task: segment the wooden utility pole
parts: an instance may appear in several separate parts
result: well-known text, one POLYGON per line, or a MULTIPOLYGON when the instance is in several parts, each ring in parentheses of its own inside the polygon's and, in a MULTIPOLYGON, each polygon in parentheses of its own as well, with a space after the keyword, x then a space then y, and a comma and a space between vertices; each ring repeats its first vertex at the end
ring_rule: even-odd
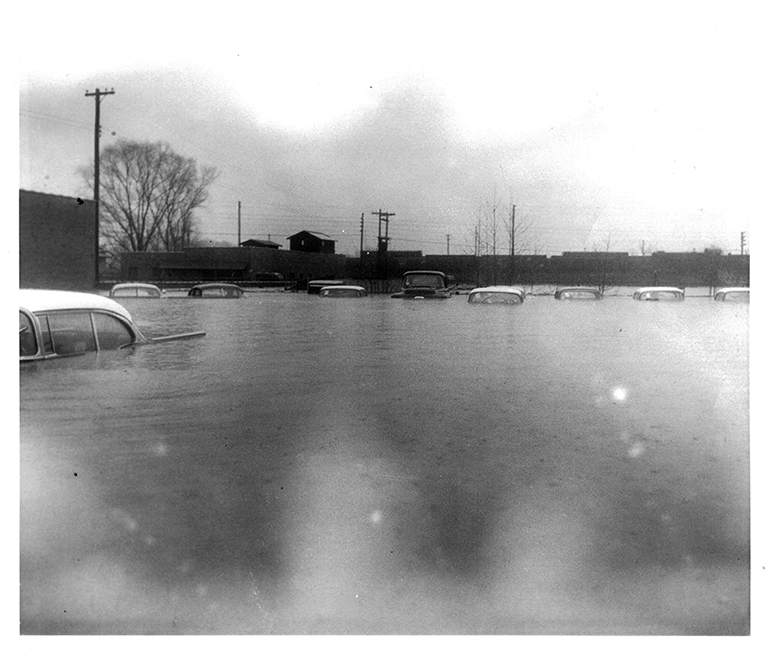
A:
POLYGON ((511 252, 510 271, 511 275, 510 279, 510 283, 514 283, 515 275, 515 229, 515 213, 516 207, 513 203, 512 208, 511 219, 510 244, 511 252))
POLYGON ((395 216, 395 213, 384 212, 380 209, 376 212, 372 212, 371 215, 377 215, 379 219, 378 236, 378 249, 377 253, 378 259, 378 269, 383 272, 384 279, 387 275, 387 261, 388 239, 389 241, 388 230, 389 218, 395 216), (382 238, 382 222, 385 226, 385 233, 382 238))
POLYGON ((360 239, 360 252, 361 266, 362 264, 364 244, 364 211, 361 215, 360 239))
POLYGON ((238 201, 238 231, 237 246, 240 246, 241 242, 241 203, 242 202, 238 201))
POLYGON ((99 203, 100 199, 99 195, 100 185, 100 135, 101 131, 100 120, 100 104, 103 96, 114 94, 114 88, 107 91, 102 91, 97 87, 93 93, 86 91, 85 97, 94 97, 95 101, 94 155, 94 191, 95 217, 95 287, 99 282, 99 264, 100 248, 99 243, 100 237, 99 214, 99 203))
POLYGON ((446 234, 447 246, 447 255, 450 255, 450 234, 446 234))

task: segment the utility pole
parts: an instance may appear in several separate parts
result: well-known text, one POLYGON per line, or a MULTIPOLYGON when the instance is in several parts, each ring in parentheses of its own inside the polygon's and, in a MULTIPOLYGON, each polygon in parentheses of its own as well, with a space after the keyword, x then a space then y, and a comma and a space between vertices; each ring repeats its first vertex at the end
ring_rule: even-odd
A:
POLYGON ((238 201, 238 233, 237 246, 240 246, 241 242, 241 203, 242 202, 238 201))
POLYGON ((450 234, 446 234, 447 246, 447 255, 450 255, 450 234))
POLYGON ((745 244, 745 240, 746 232, 742 231, 740 235, 740 255, 743 256, 744 254, 745 244))
POLYGON ((100 237, 99 218, 99 200, 100 178, 100 161, 99 157, 100 149, 100 135, 101 131, 100 120, 100 104, 103 96, 114 94, 114 88, 107 91, 101 91, 97 87, 93 93, 86 91, 85 97, 94 97, 95 101, 94 155, 94 193, 95 215, 95 286, 97 286, 99 281, 99 258, 100 252, 99 241, 100 237))
POLYGON ((362 264, 364 244, 364 211, 361 215, 360 239, 360 252, 361 266, 362 264))
POLYGON ((378 232, 378 264, 379 270, 383 270, 383 275, 386 279, 387 271, 387 261, 388 239, 389 241, 388 230, 389 218, 395 216, 395 213, 384 212, 379 209, 379 211, 370 213, 373 215, 377 215, 379 219, 378 232), (385 233, 382 238, 382 222, 385 226, 385 233))
POLYGON ((515 275, 515 233, 516 229, 515 224, 515 217, 516 205, 512 204, 511 222, 510 243, 511 253, 510 270, 511 274, 510 283, 514 283, 515 275))

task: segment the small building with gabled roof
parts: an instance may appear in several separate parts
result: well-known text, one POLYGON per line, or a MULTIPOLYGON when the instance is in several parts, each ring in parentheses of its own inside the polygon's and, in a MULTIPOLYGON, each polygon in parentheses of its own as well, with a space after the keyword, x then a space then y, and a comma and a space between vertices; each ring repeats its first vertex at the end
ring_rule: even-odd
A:
POLYGON ((304 230, 287 238, 290 243, 290 251, 301 251, 314 253, 335 254, 335 241, 322 233, 304 230))

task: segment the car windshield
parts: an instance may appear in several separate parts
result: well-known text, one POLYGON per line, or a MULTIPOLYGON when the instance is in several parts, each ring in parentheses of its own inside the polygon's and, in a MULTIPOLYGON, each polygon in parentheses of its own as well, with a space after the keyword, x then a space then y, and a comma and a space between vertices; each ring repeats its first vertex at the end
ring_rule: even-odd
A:
POLYGON ((325 289, 321 291, 321 295, 327 297, 333 297, 344 298, 357 297, 362 296, 361 291, 354 289, 347 289, 343 288, 339 289, 335 288, 325 289))
POLYGON ((470 303, 486 304, 520 304, 522 301, 522 297, 516 293, 500 292, 478 292, 470 295, 469 300, 470 303))
POLYGON ((411 274, 406 276, 405 276, 403 284, 405 288, 412 287, 419 287, 442 288, 444 287, 443 277, 435 274, 411 274))
POLYGON ((750 297, 749 292, 743 291, 731 291, 720 293, 718 296, 720 301, 739 302, 744 302, 748 303, 750 301, 750 297))
POLYGON ((160 292, 152 288, 134 287, 128 287, 126 288, 118 288, 113 290, 112 295, 114 297, 139 297, 152 298, 160 296, 160 292))
POLYGON ((560 299, 597 299, 597 293, 587 290, 571 290, 569 291, 565 291, 560 294, 560 299))
POLYGON ((652 301, 677 301, 682 299, 680 293, 672 291, 653 291, 649 292, 641 293, 641 300, 652 301))

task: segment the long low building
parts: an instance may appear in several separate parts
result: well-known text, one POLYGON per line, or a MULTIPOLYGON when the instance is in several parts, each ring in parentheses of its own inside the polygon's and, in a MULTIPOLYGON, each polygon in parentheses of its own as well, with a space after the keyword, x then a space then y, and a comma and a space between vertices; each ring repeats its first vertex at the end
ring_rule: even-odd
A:
POLYGON ((424 255, 420 252, 388 252, 385 262, 373 252, 366 252, 362 260, 341 255, 252 246, 237 247, 194 247, 180 252, 124 253, 121 259, 121 280, 146 281, 161 284, 189 283, 207 281, 227 281, 249 285, 303 282, 314 278, 343 279, 369 281, 386 278, 395 281, 408 269, 435 269, 454 276, 460 284, 473 285, 513 283, 533 284, 615 286, 644 285, 713 286, 749 284, 749 256, 724 255, 714 252, 658 252, 648 256, 632 256, 623 252, 567 252, 555 256, 533 255, 516 256, 514 261, 508 256, 424 255))
POLYGON ((346 257, 338 254, 317 253, 264 247, 243 246, 239 247, 192 247, 179 252, 126 252, 121 255, 121 280, 144 281, 159 283, 183 283, 209 281, 227 281, 246 284, 268 282, 270 276, 290 282, 322 277, 333 278, 343 278, 346 268, 346 257))

